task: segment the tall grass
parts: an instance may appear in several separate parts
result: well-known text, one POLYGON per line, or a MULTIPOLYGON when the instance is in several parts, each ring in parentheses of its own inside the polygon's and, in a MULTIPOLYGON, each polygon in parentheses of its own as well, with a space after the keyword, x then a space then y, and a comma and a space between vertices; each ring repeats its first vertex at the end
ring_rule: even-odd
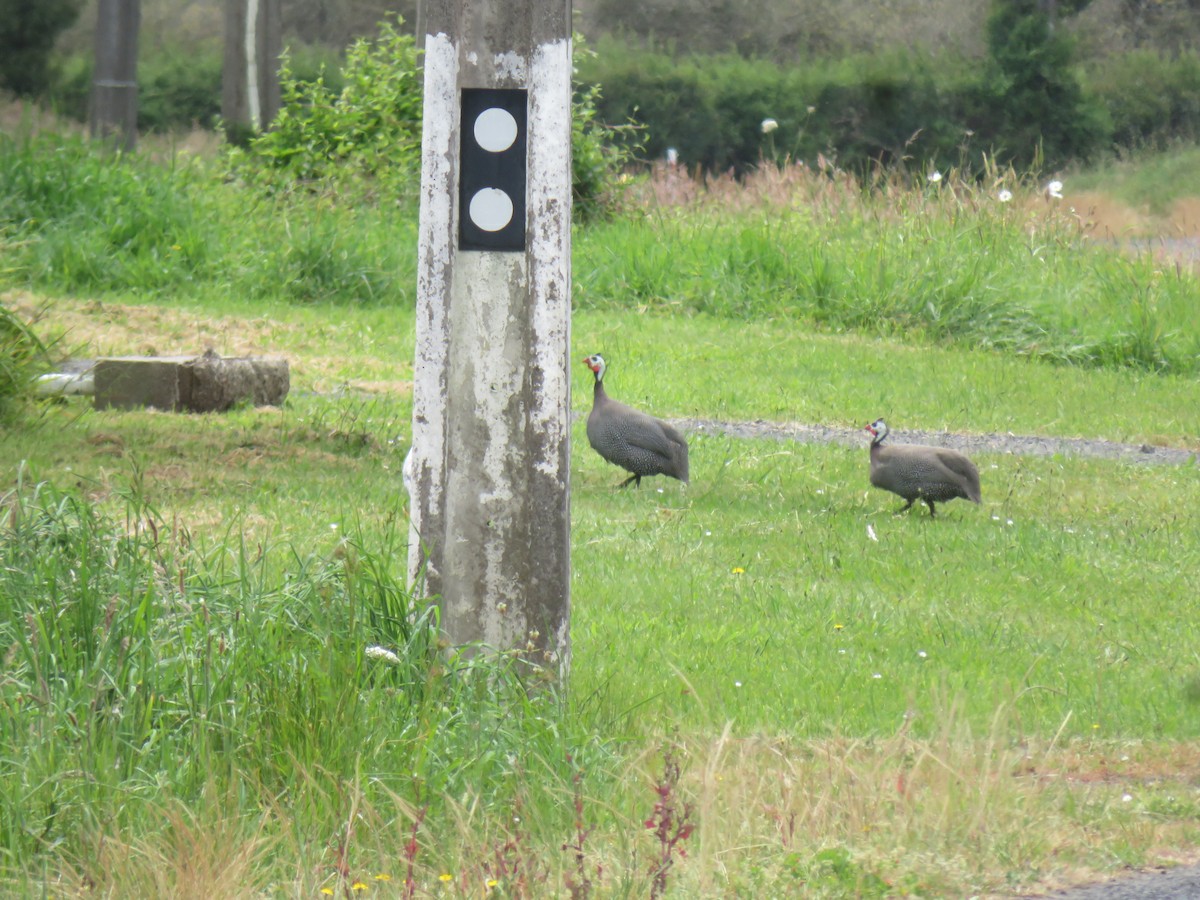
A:
POLYGON ((219 165, 183 157, 167 168, 143 158, 102 153, 80 139, 44 135, 0 137, 0 237, 9 259, 0 275, 4 283, 70 292, 160 294, 231 292, 251 298, 283 296, 301 302, 321 301, 411 303, 415 268, 415 221, 409 199, 377 206, 360 198, 306 192, 267 194, 226 181, 219 165))
MULTIPOLYGON (((127 840, 161 820, 165 834, 203 830, 184 810, 221 812, 220 822, 247 837, 321 846, 341 830, 346 844, 371 833, 371 823, 356 823, 347 803, 440 811, 448 799, 474 795, 487 804, 516 802, 522 774, 565 785, 574 765, 588 765, 595 755, 588 741, 575 742, 561 704, 551 692, 527 695, 512 660, 483 653, 448 657, 438 648, 436 620, 396 582, 394 560, 404 555, 393 533, 344 539, 331 555, 315 556, 287 547, 247 546, 234 535, 206 550, 193 543, 185 525, 160 518, 131 485, 125 522, 106 519, 82 495, 24 483, 0 499, 0 643, 7 649, 0 704, 5 710, 5 751, 0 757, 0 879, 25 870, 29 860, 60 858, 85 884, 114 885, 110 840, 127 840)), ((359 873, 359 866, 395 866, 394 859, 330 863, 304 877, 318 882, 359 873)), ((238 892, 265 886, 264 873, 247 872, 238 892)), ((421 851, 439 860, 445 856, 432 847, 421 851)))
POLYGON ((1200 286, 1190 272, 1146 258, 1127 258, 1094 237, 1092 225, 1066 201, 1044 196, 1041 186, 1011 172, 996 173, 987 187, 948 176, 913 190, 893 175, 866 186, 845 175, 793 165, 783 170, 766 165, 745 189, 726 180, 699 186, 674 171, 659 171, 646 190, 647 214, 597 226, 578 236, 576 247, 576 305, 588 309, 640 307, 664 312, 703 313, 734 319, 785 317, 822 329, 901 337, 922 343, 956 344, 1072 364, 1133 367, 1190 374, 1200 371, 1200 335, 1191 312, 1200 298, 1200 286), (1001 190, 1010 191, 1012 200, 999 200, 1001 190))
MULTIPOLYGON (((1051 199, 1032 178, 992 168, 983 184, 953 174, 915 186, 898 174, 883 173, 864 183, 832 168, 766 164, 746 182, 696 182, 679 171, 659 169, 633 193, 638 212, 576 230, 574 304, 584 310, 641 308, 661 313, 704 313, 730 319, 787 318, 826 330, 901 337, 921 343, 948 343, 1073 364, 1193 374, 1200 371, 1200 330, 1193 315, 1200 289, 1190 270, 1145 257, 1119 255, 1069 195, 1051 199)), ((237 295, 411 306, 414 297, 416 224, 411 196, 393 199, 301 189, 274 194, 222 179, 219 168, 194 161, 163 170, 142 160, 99 155, 80 142, 43 137, 0 140, 0 234, 10 258, 0 282, 68 291, 237 295)))

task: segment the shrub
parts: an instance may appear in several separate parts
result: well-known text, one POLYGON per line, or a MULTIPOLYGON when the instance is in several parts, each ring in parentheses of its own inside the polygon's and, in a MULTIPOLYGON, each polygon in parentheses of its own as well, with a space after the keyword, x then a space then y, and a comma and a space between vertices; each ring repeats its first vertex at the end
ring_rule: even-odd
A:
POLYGON ((649 51, 635 54, 606 42, 599 55, 580 64, 583 80, 605 86, 597 110, 602 121, 636 121, 645 131, 646 156, 660 159, 669 147, 676 148, 683 163, 710 172, 746 172, 764 160, 813 159, 820 153, 836 157, 840 166, 860 171, 913 156, 954 162, 976 105, 967 62, 947 56, 937 60, 906 53, 877 58, 854 57, 789 68, 730 55, 707 57, 676 57, 649 51), (762 121, 773 118, 780 127, 771 135, 763 135, 762 121))
POLYGON ((1051 168, 1092 155, 1105 141, 1111 128, 1101 107, 1086 98, 1072 70, 1073 43, 1063 29, 1053 27, 1048 14, 1036 0, 996 0, 987 29, 990 62, 985 83, 991 86, 993 118, 998 125, 994 143, 1003 148, 1001 159, 1024 168, 1040 154, 1051 168))
POLYGON ((359 40, 350 48, 341 74, 345 86, 337 93, 329 87, 323 74, 312 82, 301 81, 295 74, 289 58, 285 56, 280 73, 282 107, 271 129, 252 139, 244 154, 234 150, 232 162, 244 172, 266 172, 269 181, 323 181, 364 175, 394 183, 410 180, 419 163, 421 135, 421 91, 414 39, 385 20, 375 40, 359 40))
POLYGON ((82 0, 39 0, 35 3, 24 0, 0 0, 0 22, 5 23, 0 35, 0 87, 5 87, 20 95, 35 95, 45 90, 49 82, 49 60, 55 41, 59 34, 74 22, 83 6, 82 0))
POLYGON ((1156 51, 1135 51, 1105 59, 1102 65, 1090 65, 1085 78, 1088 92, 1108 110, 1113 122, 1113 141, 1118 147, 1132 148, 1164 146, 1175 141, 1194 141, 1200 138, 1200 54, 1193 51, 1170 57, 1156 51))
MULTIPOLYGON (((634 123, 627 121, 612 125, 605 124, 599 117, 599 105, 602 100, 602 90, 599 84, 583 84, 575 80, 572 116, 572 176, 574 212, 583 222, 602 218, 613 212, 617 205, 619 188, 624 171, 644 146, 644 131, 634 123)), ((581 35, 576 34, 574 39, 575 59, 595 55, 586 49, 581 35)))

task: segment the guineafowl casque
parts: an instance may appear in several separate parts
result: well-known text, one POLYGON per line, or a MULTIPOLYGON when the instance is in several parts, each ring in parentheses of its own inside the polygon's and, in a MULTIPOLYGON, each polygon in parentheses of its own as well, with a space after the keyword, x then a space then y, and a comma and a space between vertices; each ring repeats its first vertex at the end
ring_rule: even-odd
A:
POLYGON ((980 482, 977 468, 965 455, 952 449, 918 445, 882 445, 889 432, 886 424, 881 417, 864 429, 872 436, 870 448, 870 481, 872 485, 895 493, 907 501, 901 512, 908 510, 918 498, 928 505, 931 517, 935 516, 935 503, 961 498, 977 503, 981 502, 980 482))
POLYGON ((583 359, 595 377, 593 405, 587 421, 587 434, 590 445, 602 458, 632 473, 619 487, 624 487, 633 482, 639 487, 642 477, 661 474, 676 478, 685 483, 689 480, 688 447, 685 439, 675 428, 647 414, 611 399, 606 393, 603 382, 607 363, 597 354, 583 359))

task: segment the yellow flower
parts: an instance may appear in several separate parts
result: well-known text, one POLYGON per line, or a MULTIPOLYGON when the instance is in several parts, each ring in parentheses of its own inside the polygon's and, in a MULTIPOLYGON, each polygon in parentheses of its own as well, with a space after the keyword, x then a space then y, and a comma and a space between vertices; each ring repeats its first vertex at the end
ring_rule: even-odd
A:
POLYGON ((844 625, 843 625, 839 623, 835 623, 833 627, 835 631, 839 631, 844 629, 844 625))
POLYGON ((737 566, 732 568, 732 574, 744 574, 746 570, 744 567, 737 566))
POLYGON ((368 889, 368 885, 365 882, 357 881, 351 885, 353 891, 365 891, 368 889))
POLYGON ((374 876, 375 880, 385 882, 391 881, 392 876, 389 875, 391 874, 381 873, 374 876))
POLYGON ((449 883, 453 880, 453 876, 448 873, 444 873, 439 876, 439 880, 444 883, 449 883))
POLYGON ((327 886, 321 888, 320 891, 321 894, 331 896, 335 894, 333 888, 327 886))

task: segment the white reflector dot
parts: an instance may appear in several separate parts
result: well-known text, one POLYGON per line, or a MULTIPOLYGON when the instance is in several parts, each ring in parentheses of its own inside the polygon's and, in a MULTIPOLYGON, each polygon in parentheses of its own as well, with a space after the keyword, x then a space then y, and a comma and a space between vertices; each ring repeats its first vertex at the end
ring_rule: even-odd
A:
POLYGON ((471 199, 469 205, 469 215, 472 222, 480 229, 490 232, 500 231, 513 219, 514 207, 512 200, 505 192, 496 188, 484 188, 476 193, 471 199))
POLYGON ((486 151, 497 153, 507 150, 516 140, 518 132, 518 125, 513 115, 504 109, 493 107, 485 110, 476 118, 474 125, 474 137, 478 144, 486 151))

